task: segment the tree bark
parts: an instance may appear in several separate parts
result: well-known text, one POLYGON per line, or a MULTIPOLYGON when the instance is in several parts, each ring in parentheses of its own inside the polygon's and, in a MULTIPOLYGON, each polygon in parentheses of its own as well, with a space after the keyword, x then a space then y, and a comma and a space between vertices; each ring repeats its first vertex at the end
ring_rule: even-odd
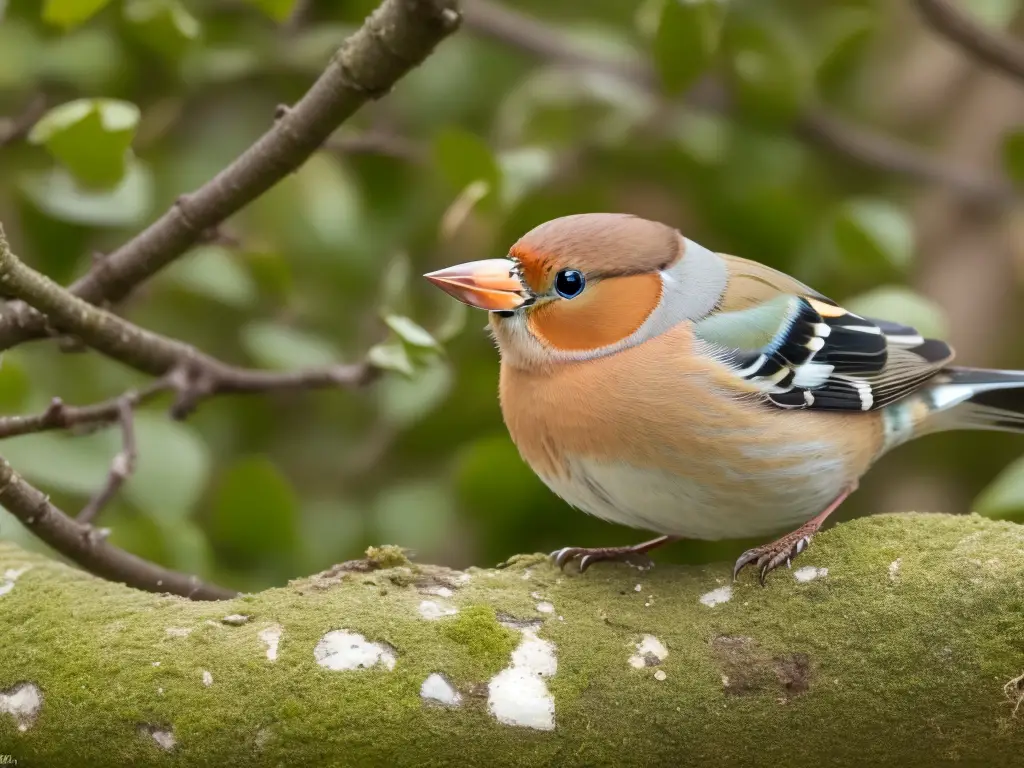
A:
POLYGON ((775 571, 763 589, 749 576, 731 585, 727 564, 703 567, 598 565, 583 574, 557 572, 542 556, 520 556, 502 569, 457 571, 407 562, 393 547, 369 552, 368 558, 258 594, 208 604, 134 591, 0 542, 0 754, 25 766, 219 765, 270 766, 843 766, 1021 765, 1024 738, 1024 527, 977 517, 909 514, 879 516, 846 523, 821 534, 790 570, 775 571))

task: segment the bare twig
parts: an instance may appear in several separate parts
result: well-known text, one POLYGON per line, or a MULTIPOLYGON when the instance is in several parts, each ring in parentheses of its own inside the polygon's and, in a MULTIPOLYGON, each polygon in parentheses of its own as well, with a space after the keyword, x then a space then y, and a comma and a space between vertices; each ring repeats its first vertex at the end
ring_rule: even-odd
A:
POLYGON ((998 70, 1018 80, 1024 80, 1024 45, 1004 34, 986 29, 961 10, 950 0, 914 0, 919 12, 933 29, 957 45, 966 53, 981 63, 998 70))
POLYGON ((77 521, 83 524, 91 524, 100 512, 115 496, 123 484, 134 471, 137 457, 137 449, 135 437, 133 405, 127 397, 120 397, 118 401, 119 420, 122 433, 122 448, 113 458, 105 484, 90 500, 77 516, 77 521))
POLYGON ((333 137, 326 141, 323 148, 328 151, 344 155, 372 154, 392 157, 415 163, 421 163, 425 161, 425 152, 423 148, 413 141, 398 135, 377 132, 333 137))
MULTIPOLYGON (((281 109, 273 126, 232 163, 194 193, 182 195, 172 207, 144 231, 96 265, 71 286, 72 293, 90 303, 120 300, 133 288, 182 255, 206 233, 268 190, 305 162, 339 126, 367 101, 383 97, 404 74, 422 62, 438 43, 457 29, 461 20, 455 0, 384 0, 359 30, 346 40, 322 75, 293 107, 281 109)), ((11 302, 0 311, 0 350, 46 334, 43 315, 23 303, 11 302)))
MULTIPOLYGON (((987 203, 1008 203, 1014 199, 1014 190, 1007 180, 962 167, 901 140, 853 124, 820 107, 813 107, 799 117, 795 127, 804 139, 840 156, 878 170, 901 175, 914 180, 940 184, 968 198, 987 203)), ((538 20, 487 0, 468 0, 465 9, 465 26, 477 34, 520 49, 540 58, 567 66, 597 71, 623 79, 651 93, 657 93, 657 80, 652 66, 641 57, 607 58, 582 48, 566 35, 538 20)), ((719 82, 704 79, 687 94, 686 101, 690 106, 717 111, 728 111, 729 96, 719 82)))
POLYGON ((47 102, 46 96, 40 93, 35 95, 20 114, 13 117, 0 119, 0 147, 17 142, 26 136, 38 120, 42 117, 46 110, 47 102))
POLYGON ((69 517, 50 502, 48 497, 19 476, 4 458, 0 456, 0 503, 28 529, 57 551, 93 574, 143 590, 174 594, 197 600, 216 600, 233 598, 239 593, 206 583, 196 577, 169 570, 131 554, 112 545, 94 529, 69 517))

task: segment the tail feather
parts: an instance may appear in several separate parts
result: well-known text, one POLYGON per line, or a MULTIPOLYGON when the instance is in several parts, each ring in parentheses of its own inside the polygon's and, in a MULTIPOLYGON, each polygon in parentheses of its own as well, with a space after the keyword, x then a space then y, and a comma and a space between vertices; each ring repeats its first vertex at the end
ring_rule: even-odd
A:
POLYGON ((997 370, 956 367, 948 367, 920 392, 931 412, 929 431, 957 429, 983 429, 1024 433, 1024 371, 997 370))

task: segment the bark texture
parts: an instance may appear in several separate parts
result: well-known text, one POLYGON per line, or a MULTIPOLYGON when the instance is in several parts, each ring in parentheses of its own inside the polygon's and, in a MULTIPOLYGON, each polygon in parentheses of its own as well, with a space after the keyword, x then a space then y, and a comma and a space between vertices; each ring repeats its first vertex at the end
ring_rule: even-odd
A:
POLYGON ((389 547, 374 551, 364 560, 260 594, 207 603, 142 593, 0 543, 0 751, 23 766, 220 765, 271 766, 870 766, 1019 765, 1024 749, 1024 605, 1024 527, 977 517, 909 514, 860 519, 822 533, 790 571, 776 571, 762 589, 749 577, 729 586, 729 566, 637 568, 599 564, 583 575, 558 573, 540 556, 521 556, 502 569, 459 572, 409 562, 389 547))

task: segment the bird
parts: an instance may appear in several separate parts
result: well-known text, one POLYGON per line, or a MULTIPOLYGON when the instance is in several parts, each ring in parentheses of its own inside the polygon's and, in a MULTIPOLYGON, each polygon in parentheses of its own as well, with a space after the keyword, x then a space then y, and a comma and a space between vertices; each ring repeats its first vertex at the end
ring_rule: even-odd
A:
POLYGON ((898 322, 858 315, 787 274, 759 262, 707 249, 669 225, 626 213, 581 213, 545 221, 522 236, 504 256, 449 266, 423 275, 433 284, 464 304, 488 311, 488 327, 500 355, 498 397, 504 422, 522 459, 552 492, 574 508, 599 518, 657 534, 656 538, 629 547, 565 547, 551 554, 560 569, 574 561, 581 573, 597 562, 643 559, 655 548, 681 539, 722 540, 785 535, 741 553, 732 570, 733 581, 750 564, 763 587, 767 574, 803 553, 826 519, 856 488, 867 471, 896 447, 923 436, 947 430, 979 429, 1024 433, 1024 371, 954 367, 952 346, 898 322))

